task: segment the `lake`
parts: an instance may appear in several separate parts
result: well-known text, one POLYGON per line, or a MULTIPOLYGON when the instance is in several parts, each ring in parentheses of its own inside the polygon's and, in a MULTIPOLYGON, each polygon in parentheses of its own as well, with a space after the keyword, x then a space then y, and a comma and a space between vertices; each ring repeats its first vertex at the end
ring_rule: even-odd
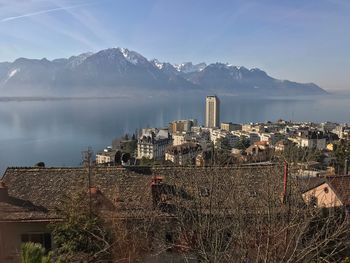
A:
MULTIPOLYGON (((196 118, 202 125, 204 120, 205 96, 187 96, 162 97, 83 99, 54 99, 10 100, 0 99, 0 175, 9 166, 31 166, 40 161, 44 161, 47 166, 76 166, 81 164, 81 152, 91 146, 95 152, 111 144, 111 140, 126 133, 132 133, 136 129, 144 127, 160 127, 165 126, 171 121, 177 119, 196 118)), ((221 96, 221 120, 239 123, 265 121, 274 121, 280 118, 295 121, 309 121, 320 122, 325 121, 350 122, 350 97, 330 96, 319 97, 295 98, 245 98, 230 96, 221 96)))

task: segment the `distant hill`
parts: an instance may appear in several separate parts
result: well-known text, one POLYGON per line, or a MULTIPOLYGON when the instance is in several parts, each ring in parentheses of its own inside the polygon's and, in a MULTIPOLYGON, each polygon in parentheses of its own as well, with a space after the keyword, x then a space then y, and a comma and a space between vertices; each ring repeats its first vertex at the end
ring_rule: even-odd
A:
POLYGON ((149 60, 137 52, 122 48, 112 48, 93 53, 85 53, 67 58, 57 59, 50 61, 46 59, 32 59, 20 58, 11 63, 7 62, 0 63, 0 96, 73 96, 102 95, 149 94, 174 91, 197 91, 221 93, 237 95, 264 95, 269 96, 274 95, 278 96, 293 95, 313 95, 326 94, 327 92, 315 84, 311 83, 303 84, 285 80, 274 79, 258 68, 250 69, 220 63, 208 64, 202 63, 195 65, 189 62, 178 65, 161 62, 155 59, 149 60))

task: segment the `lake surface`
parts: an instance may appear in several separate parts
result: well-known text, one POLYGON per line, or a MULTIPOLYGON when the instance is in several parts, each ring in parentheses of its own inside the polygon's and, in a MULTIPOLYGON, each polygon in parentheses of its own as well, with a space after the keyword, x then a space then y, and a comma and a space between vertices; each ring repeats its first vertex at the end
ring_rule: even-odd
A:
MULTIPOLYGON (((111 144, 111 140, 126 133, 132 133, 136 129, 144 127, 160 127, 165 126, 171 121, 177 119, 196 118, 202 125, 204 119, 205 97, 199 96, 177 96, 173 97, 124 98, 94 99, 38 100, 0 100, 0 176, 8 166, 31 166, 40 161, 45 162, 47 166, 76 166, 81 164, 81 152, 91 146, 95 152, 111 144)), ((350 122, 350 97, 338 97, 334 96, 299 98, 244 98, 227 96, 221 98, 221 120, 239 123, 264 121, 282 119, 297 121, 309 121, 320 122, 325 121, 350 122)))

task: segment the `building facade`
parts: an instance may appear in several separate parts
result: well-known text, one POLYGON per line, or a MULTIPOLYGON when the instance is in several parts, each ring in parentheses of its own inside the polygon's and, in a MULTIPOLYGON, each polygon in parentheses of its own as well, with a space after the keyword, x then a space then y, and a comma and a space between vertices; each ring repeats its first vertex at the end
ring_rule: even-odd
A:
POLYGON ((191 119, 187 120, 180 120, 174 121, 170 123, 169 124, 169 132, 172 133, 190 132, 192 127, 197 125, 197 120, 195 119, 191 119))
POLYGON ((172 135, 173 141, 173 146, 181 145, 185 143, 190 141, 191 139, 191 138, 190 134, 186 133, 177 133, 172 135))
POLYGON ((112 147, 107 147, 102 151, 97 153, 96 156, 96 164, 101 164, 115 162, 115 158, 116 154, 117 151, 112 149, 112 147))
POLYGON ((223 130, 213 129, 210 134, 210 138, 215 147, 222 148, 220 147, 222 146, 218 145, 218 141, 220 141, 220 139, 224 139, 226 142, 227 146, 233 148, 235 145, 239 140, 239 136, 237 136, 231 133, 224 130, 223 130))
POLYGON ((144 134, 138 139, 137 148, 137 158, 140 159, 144 158, 151 159, 163 159, 165 155, 165 151, 168 146, 172 144, 172 138, 170 134, 169 134, 167 130, 160 130, 156 133, 152 132, 148 134, 144 134))
POLYGON ((221 130, 230 131, 228 132, 240 130, 242 129, 242 125, 240 124, 238 124, 230 122, 222 122, 221 125, 221 130))
POLYGON ((188 165, 193 164, 196 156, 197 155, 200 148, 197 144, 191 143, 186 143, 181 145, 168 147, 165 153, 165 160, 171 161, 175 164, 180 165, 188 165))
POLYGON ((317 131, 319 132, 313 131, 299 131, 296 137, 294 138, 290 138, 288 139, 296 143, 297 143, 298 146, 303 147, 315 149, 322 150, 326 149, 326 139, 323 133, 324 132, 317 131))
POLYGON ((220 101, 218 97, 216 96, 207 96, 206 99, 206 127, 211 128, 218 128, 220 125, 220 101))

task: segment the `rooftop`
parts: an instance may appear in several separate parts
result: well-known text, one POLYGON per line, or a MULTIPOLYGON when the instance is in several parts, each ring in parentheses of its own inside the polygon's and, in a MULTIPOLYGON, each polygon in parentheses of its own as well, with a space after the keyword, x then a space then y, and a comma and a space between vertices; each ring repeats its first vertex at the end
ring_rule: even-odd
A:
MULTIPOLYGON (((153 201, 151 186, 154 178, 162 178, 162 184, 166 187, 176 190, 180 197, 194 195, 201 188, 205 188, 214 182, 216 186, 221 187, 223 192, 242 195, 257 192, 264 189, 261 185, 266 183, 266 178, 273 176, 278 188, 278 192, 281 192, 282 176, 282 168, 270 164, 269 166, 239 167, 159 167, 152 168, 148 167, 129 167, 125 168, 115 167, 93 167, 91 174, 91 187, 98 191, 104 201, 109 205, 102 208, 107 212, 117 212, 118 216, 125 217, 137 216, 141 212, 145 215, 153 210, 153 201)), ((8 190, 8 200, 0 199, 0 221, 47 220, 59 219, 55 211, 70 197, 77 193, 88 193, 88 169, 83 167, 73 168, 61 168, 13 167, 6 170, 2 179, 8 190)), ((184 204, 191 199, 184 199, 180 204, 184 204)))
POLYGON ((344 206, 350 206, 350 176, 348 175, 343 175, 341 176, 337 176, 317 177, 304 179, 300 179, 300 181, 304 183, 303 184, 304 188, 302 188, 302 192, 305 193, 325 183, 327 183, 334 191, 338 197, 342 202, 344 206))

